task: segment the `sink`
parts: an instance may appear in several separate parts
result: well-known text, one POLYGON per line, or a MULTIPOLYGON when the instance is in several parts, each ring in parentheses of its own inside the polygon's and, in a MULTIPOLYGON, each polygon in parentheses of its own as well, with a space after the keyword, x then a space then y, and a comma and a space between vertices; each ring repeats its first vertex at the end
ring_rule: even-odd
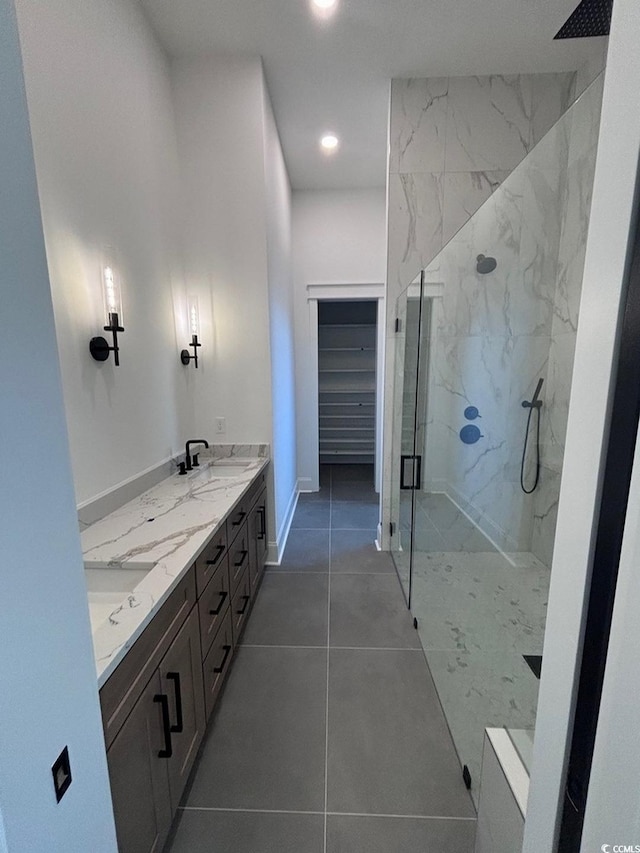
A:
POLYGON ((85 576, 92 629, 104 622, 111 614, 148 574, 154 564, 135 564, 131 566, 114 567, 89 563, 85 563, 85 576))
POLYGON ((246 468, 246 464, 241 467, 237 465, 236 466, 230 465, 220 465, 214 464, 212 467, 215 476, 223 478, 232 478, 237 476, 246 468))
POLYGON ((211 468, 215 475, 220 477, 227 478, 234 477, 243 472, 247 467, 247 462, 244 460, 227 458, 225 459, 217 460, 211 463, 211 468))

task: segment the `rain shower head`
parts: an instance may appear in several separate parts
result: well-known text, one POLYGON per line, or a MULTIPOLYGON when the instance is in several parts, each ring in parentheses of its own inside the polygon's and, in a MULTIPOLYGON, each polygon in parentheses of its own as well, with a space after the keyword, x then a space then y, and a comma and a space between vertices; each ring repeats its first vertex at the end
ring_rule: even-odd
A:
POLYGON ((497 262, 495 258, 481 254, 477 255, 477 264, 476 269, 479 274, 487 274, 493 272, 497 266, 497 262))

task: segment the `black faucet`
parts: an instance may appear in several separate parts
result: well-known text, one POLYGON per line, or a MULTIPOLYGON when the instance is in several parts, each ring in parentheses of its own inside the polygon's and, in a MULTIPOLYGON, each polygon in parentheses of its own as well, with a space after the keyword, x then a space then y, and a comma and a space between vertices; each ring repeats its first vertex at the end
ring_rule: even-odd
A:
POLYGON ((200 439, 198 440, 188 440, 186 443, 185 457, 186 469, 187 471, 192 470, 193 467, 198 467, 199 463, 198 458, 198 454, 194 454, 193 459, 190 454, 190 445, 204 444, 205 448, 209 448, 209 443, 205 440, 200 439))

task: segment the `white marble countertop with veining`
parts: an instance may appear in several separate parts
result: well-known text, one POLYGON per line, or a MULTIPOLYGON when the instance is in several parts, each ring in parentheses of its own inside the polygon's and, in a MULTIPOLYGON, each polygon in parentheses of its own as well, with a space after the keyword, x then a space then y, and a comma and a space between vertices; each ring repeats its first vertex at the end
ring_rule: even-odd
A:
POLYGON ((109 593, 113 598, 113 590, 93 592, 88 579, 89 597, 98 686, 102 686, 192 564, 210 538, 269 461, 266 455, 219 457, 213 448, 211 455, 200 454, 201 466, 184 476, 174 474, 84 530, 81 537, 86 570, 99 570, 86 573, 101 582, 100 570, 111 570, 108 577, 117 579, 122 571, 123 582, 138 581, 130 592, 109 603, 109 593), (225 475, 221 476, 220 465, 224 466, 225 475))

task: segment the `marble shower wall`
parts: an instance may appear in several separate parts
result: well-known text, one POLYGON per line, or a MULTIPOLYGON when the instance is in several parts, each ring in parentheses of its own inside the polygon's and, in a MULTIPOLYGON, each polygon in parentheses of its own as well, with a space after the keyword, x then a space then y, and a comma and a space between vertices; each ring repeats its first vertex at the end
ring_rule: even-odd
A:
POLYGON ((435 260, 436 275, 444 284, 442 297, 432 301, 432 331, 425 466, 427 489, 447 492, 504 551, 532 551, 549 566, 550 562, 565 434, 599 117, 601 86, 599 79, 587 91, 460 230, 435 260), (520 464, 527 414, 520 402, 530 398, 540 377, 544 378, 541 436, 542 471, 539 489, 528 497, 520 489, 520 464), (479 408, 482 439, 475 445, 464 445, 458 435, 465 422, 463 412, 468 404, 479 408), (476 272, 476 256, 481 253, 497 257, 496 271, 484 276, 476 272))
MULTIPOLYGON (((429 265, 447 242, 499 186, 572 102, 576 85, 576 73, 393 80, 391 87, 389 172, 388 179, 388 217, 386 394, 391 395, 395 374, 402 373, 403 364, 396 365, 394 334, 397 299, 423 268, 429 265)), ((393 484, 392 451, 390 441, 384 454, 383 519, 390 520, 393 484)), ((384 425, 385 435, 395 434, 393 413, 387 406, 384 425)), ((384 524, 383 545, 388 547, 384 524)))
POLYGON ((392 80, 390 124, 388 269, 389 303, 393 303, 421 269, 429 264, 441 249, 528 153, 573 102, 577 74, 568 72, 553 74, 392 80))

